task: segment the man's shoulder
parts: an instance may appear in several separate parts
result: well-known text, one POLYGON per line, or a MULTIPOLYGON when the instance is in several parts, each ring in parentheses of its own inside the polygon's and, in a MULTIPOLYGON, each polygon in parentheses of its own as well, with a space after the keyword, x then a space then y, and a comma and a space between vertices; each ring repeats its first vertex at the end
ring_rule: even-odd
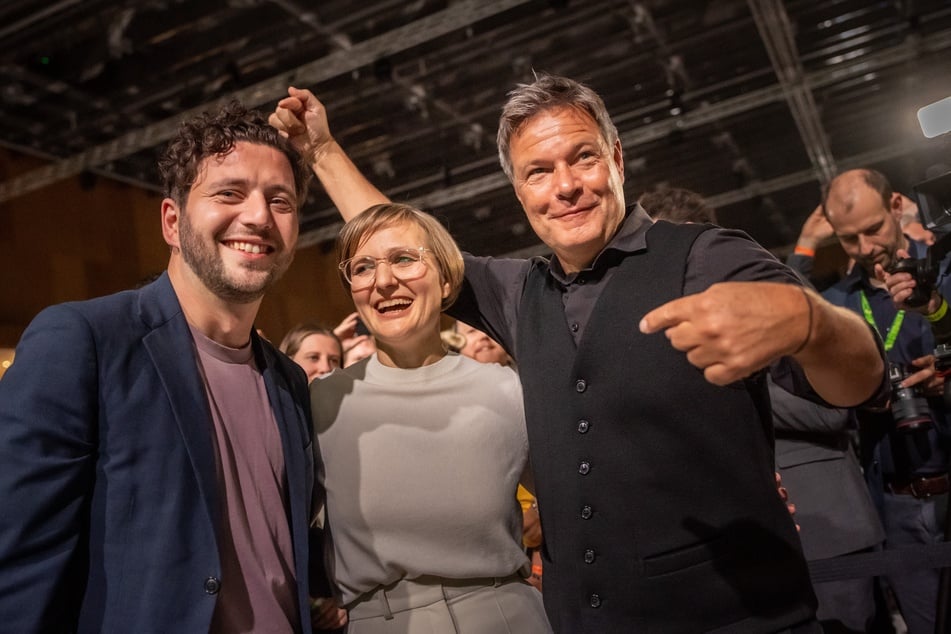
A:
POLYGON ((677 226, 684 230, 693 229, 698 240, 696 244, 697 248, 709 247, 713 248, 736 243, 747 245, 752 245, 768 253, 753 237, 743 230, 734 228, 728 228, 710 224, 683 224, 677 226))
POLYGON ((167 337, 180 335, 187 336, 187 326, 178 301, 170 285, 163 287, 155 283, 142 288, 121 291, 113 294, 90 299, 60 303, 45 308, 33 318, 21 337, 21 342, 33 348, 50 346, 62 350, 77 350, 93 345, 101 358, 126 357, 125 352, 146 342, 153 331, 161 330, 163 339, 158 344, 164 347, 172 346, 167 337))
POLYGON ((802 284, 800 277, 746 233, 740 230, 713 226, 696 235, 690 246, 685 275, 684 294, 706 291, 711 285, 721 282, 772 282, 802 284))
POLYGON ((660 219, 653 222, 645 231, 648 236, 652 233, 656 234, 662 232, 667 232, 691 235, 690 234, 698 235, 711 230, 726 233, 736 233, 742 235, 746 235, 741 231, 726 229, 717 225, 706 223, 700 223, 688 222, 678 223, 660 219))
POLYGON ((180 314, 180 307, 171 286, 166 279, 160 278, 159 280, 138 288, 122 290, 111 294, 83 300, 69 301, 47 307, 39 313, 65 319, 81 317, 93 324, 108 324, 117 319, 125 319, 129 314, 140 313, 147 314, 154 311, 156 315, 164 315, 159 320, 165 319, 172 314, 180 314))
POLYGON ((745 262, 766 260, 779 263, 775 256, 765 249, 745 231, 708 224, 682 224, 670 228, 678 233, 672 234, 690 242, 690 257, 696 259, 711 259, 715 261, 725 260, 739 267, 745 262))
POLYGON ((90 328, 108 333, 112 324, 119 320, 124 319, 133 311, 137 301, 138 291, 127 290, 110 295, 84 300, 70 301, 52 305, 45 308, 37 314, 31 325, 36 326, 49 326, 59 324, 67 324, 73 322, 84 322, 90 328))
POLYGON ((527 250, 523 253, 516 253, 505 256, 478 256, 467 252, 463 252, 466 275, 476 269, 486 269, 495 271, 522 272, 536 266, 548 267, 550 260, 549 255, 540 252, 545 250, 542 246, 538 248, 527 250))

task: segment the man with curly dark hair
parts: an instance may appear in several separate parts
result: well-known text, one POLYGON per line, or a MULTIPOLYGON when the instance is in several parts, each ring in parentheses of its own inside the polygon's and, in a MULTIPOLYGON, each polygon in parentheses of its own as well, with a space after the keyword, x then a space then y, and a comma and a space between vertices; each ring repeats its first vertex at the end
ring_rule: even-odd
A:
POLYGON ((291 265, 298 235, 298 212, 308 181, 295 150, 256 114, 235 103, 185 122, 159 161, 166 194, 161 204, 162 234, 171 251, 167 272, 142 288, 96 299, 53 306, 40 313, 22 336, 15 361, 0 386, 0 603, 2 629, 19 632, 309 632, 308 531, 314 472, 306 379, 301 369, 257 335, 252 325, 264 293, 291 265))

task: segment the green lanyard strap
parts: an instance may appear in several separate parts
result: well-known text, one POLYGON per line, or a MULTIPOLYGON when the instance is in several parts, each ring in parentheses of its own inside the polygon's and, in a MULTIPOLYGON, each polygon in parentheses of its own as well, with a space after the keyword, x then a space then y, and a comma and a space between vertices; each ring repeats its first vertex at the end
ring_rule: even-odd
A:
MULTIPOLYGON (((888 330, 884 343, 884 348, 886 352, 893 348, 904 319, 905 311, 899 310, 893 320, 888 330)), ((874 328, 878 331, 878 327, 876 323, 868 300, 865 291, 860 289, 862 310, 866 321, 874 328)))

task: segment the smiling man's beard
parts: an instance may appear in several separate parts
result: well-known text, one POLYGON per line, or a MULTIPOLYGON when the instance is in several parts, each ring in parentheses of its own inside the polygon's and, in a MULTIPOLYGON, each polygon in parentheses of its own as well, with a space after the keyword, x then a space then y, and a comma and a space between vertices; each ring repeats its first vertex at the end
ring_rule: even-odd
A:
POLYGON ((191 227, 188 214, 183 210, 179 230, 180 243, 183 260, 208 289, 223 300, 236 303, 250 303, 260 299, 268 288, 281 277, 290 265, 294 255, 294 251, 284 251, 273 264, 267 264, 268 268, 255 268, 253 264, 242 266, 241 271, 251 275, 236 275, 234 271, 228 271, 218 250, 218 244, 216 240, 206 241, 191 227))

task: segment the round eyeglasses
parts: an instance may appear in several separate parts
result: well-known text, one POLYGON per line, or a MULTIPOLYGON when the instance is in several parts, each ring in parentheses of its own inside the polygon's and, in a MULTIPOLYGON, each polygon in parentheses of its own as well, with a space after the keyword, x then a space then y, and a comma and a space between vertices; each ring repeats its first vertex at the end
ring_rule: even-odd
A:
POLYGON ((353 291, 363 290, 374 283, 379 263, 386 263, 389 267, 392 275, 401 281, 411 280, 422 276, 426 270, 423 254, 432 250, 424 247, 402 248, 395 249, 381 259, 368 256, 356 256, 343 261, 338 266, 353 291))

